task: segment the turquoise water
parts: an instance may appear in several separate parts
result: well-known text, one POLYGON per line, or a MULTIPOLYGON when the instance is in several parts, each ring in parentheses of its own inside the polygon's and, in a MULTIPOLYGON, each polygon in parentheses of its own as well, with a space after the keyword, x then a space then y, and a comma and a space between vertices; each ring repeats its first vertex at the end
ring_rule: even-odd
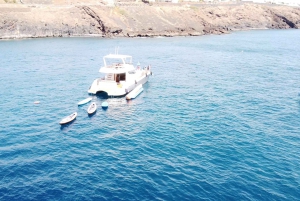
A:
MULTIPOLYGON (((217 36, 133 39, 67 38, 58 38, 6 41, 0 41, 0 123, 0 200, 300 200, 300 194, 300 34, 299 30, 274 31, 272 30, 239 32, 217 36), (102 56, 114 52, 114 47, 119 47, 119 53, 132 55, 135 63, 140 62, 143 67, 151 63, 154 74, 144 88, 144 92, 132 101, 128 102, 123 98, 108 99, 109 108, 105 110, 99 109, 94 116, 88 117, 86 110, 88 105, 78 107, 77 102, 88 97, 87 91, 94 78, 98 77, 98 70, 102 63, 102 56), (72 124, 62 127, 58 124, 61 119, 75 111, 79 112, 78 117, 72 124), (40 100, 40 104, 33 103, 40 100)), ((106 98, 99 96, 92 96, 99 106, 106 98)))

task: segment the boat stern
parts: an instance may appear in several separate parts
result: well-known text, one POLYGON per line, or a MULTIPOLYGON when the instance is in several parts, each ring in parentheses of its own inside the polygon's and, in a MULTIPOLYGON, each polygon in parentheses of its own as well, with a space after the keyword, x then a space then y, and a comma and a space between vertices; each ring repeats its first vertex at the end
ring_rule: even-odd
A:
POLYGON ((114 81, 110 81, 104 80, 100 78, 95 80, 94 80, 88 91, 88 93, 93 94, 95 94, 99 92, 103 92, 107 93, 108 96, 122 96, 127 94, 127 92, 122 84, 118 84, 118 83, 114 81))
POLYGON ((96 94, 97 92, 98 86, 98 82, 97 84, 98 80, 97 78, 96 80, 94 80, 90 87, 88 91, 89 94, 96 94))

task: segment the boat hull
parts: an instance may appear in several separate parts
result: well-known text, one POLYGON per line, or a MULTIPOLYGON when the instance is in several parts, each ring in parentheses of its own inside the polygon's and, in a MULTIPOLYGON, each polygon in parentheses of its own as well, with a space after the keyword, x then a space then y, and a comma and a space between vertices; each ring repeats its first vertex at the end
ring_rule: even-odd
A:
POLYGON ((136 98, 141 92, 142 94, 143 89, 142 85, 139 85, 129 93, 126 95, 126 99, 129 100, 136 98))
POLYGON ((135 83, 129 87, 128 88, 125 94, 124 95, 128 94, 130 92, 136 88, 137 86, 142 85, 143 85, 148 82, 149 78, 150 74, 151 75, 149 71, 149 75, 145 76, 141 79, 139 80, 135 83))
POLYGON ((76 119, 77 115, 77 112, 74 113, 62 119, 59 124, 62 125, 64 125, 72 122, 76 119))
POLYGON ((91 115, 95 113, 97 109, 97 105, 95 103, 91 103, 87 110, 87 112, 90 116, 91 115))
POLYGON ((78 106, 83 105, 91 101, 93 99, 91 98, 87 98, 83 100, 79 102, 78 101, 78 106))
POLYGON ((117 97, 124 96, 130 92, 134 89, 139 85, 142 84, 142 85, 148 82, 151 73, 149 70, 145 75, 139 78, 132 82, 132 84, 123 84, 117 85, 116 82, 113 86, 113 83, 104 83, 107 85, 102 84, 101 86, 101 81, 100 83, 99 79, 94 80, 89 90, 88 91, 89 94, 93 94, 94 95, 101 92, 105 92, 108 96, 109 97, 117 97))

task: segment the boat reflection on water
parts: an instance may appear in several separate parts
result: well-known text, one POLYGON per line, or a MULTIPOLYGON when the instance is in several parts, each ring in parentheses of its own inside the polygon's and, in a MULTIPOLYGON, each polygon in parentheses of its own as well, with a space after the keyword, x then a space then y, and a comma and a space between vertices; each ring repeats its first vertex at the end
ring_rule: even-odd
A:
POLYGON ((89 120, 97 120, 97 116, 99 115, 95 115, 98 113, 96 112, 92 114, 88 114, 89 120))
POLYGON ((71 129, 73 127, 74 123, 75 121, 76 123, 76 119, 68 123, 61 125, 60 128, 61 131, 67 131, 71 129))
POLYGON ((127 100, 126 100, 128 105, 132 105, 133 104, 133 100, 131 99, 127 100))
POLYGON ((103 92, 98 92, 96 93, 96 97, 100 99, 108 99, 109 97, 107 93, 102 91, 103 92))

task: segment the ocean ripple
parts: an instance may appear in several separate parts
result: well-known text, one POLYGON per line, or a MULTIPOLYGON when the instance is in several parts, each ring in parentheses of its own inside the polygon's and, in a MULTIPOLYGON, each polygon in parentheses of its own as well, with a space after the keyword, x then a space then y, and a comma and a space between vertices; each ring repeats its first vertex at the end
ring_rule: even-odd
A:
MULTIPOLYGON (((300 99, 299 30, 264 31, 239 32, 220 36, 186 37, 137 39, 65 38, 12 41, 1 41, 0 109, 1 113, 0 138, 0 200, 290 200, 298 200, 300 196, 300 146, 300 99), (119 46, 122 53, 132 55, 136 64, 139 60, 143 67, 151 63, 154 74, 144 86, 144 92, 134 100, 128 102, 123 98, 108 99, 109 108, 103 111, 100 106, 95 115, 88 117, 86 110, 88 105, 78 107, 76 103, 88 96, 87 91, 93 79, 97 77, 98 69, 102 63, 102 58, 112 46, 119 46), (78 111, 78 118, 71 124, 62 127, 58 124, 61 118, 74 112, 78 111), (33 104, 38 100, 41 104, 33 104)), ((98 96, 92 96, 95 102, 99 105, 107 98, 98 96)))

